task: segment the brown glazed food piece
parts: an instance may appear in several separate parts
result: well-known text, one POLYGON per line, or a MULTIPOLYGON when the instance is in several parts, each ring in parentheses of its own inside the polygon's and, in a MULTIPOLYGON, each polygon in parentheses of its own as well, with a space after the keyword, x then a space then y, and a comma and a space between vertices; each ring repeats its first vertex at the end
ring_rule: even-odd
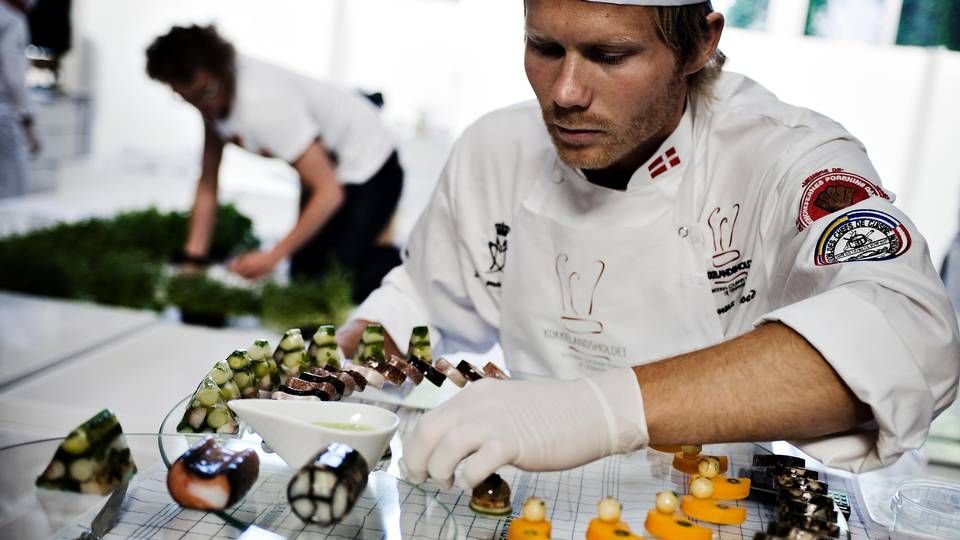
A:
POLYGON ((512 511, 510 486, 497 474, 493 473, 473 489, 472 496, 469 505, 471 509, 478 513, 499 516, 508 514, 512 511))
POLYGON ((168 472, 167 479, 167 487, 173 499, 182 507, 206 511, 227 509, 241 499, 250 489, 256 481, 259 473, 259 457, 252 448, 236 452, 220 447, 212 437, 207 437, 202 442, 188 450, 180 456, 168 472))

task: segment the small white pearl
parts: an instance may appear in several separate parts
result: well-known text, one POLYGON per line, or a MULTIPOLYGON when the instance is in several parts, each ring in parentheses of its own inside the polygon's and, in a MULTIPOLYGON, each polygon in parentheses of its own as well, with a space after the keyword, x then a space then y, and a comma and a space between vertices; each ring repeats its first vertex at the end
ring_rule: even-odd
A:
POLYGON ((523 506, 523 518, 528 521, 533 522, 539 522, 544 520, 546 511, 545 507, 545 503, 542 499, 535 497, 531 497, 526 500, 523 506))
POLYGON ((611 497, 607 497, 598 502, 597 510, 599 519, 606 522, 615 523, 619 521, 622 509, 620 502, 615 498, 611 497))
POLYGON ((660 512, 666 514, 672 514, 678 508, 678 497, 676 493, 672 491, 663 491, 656 494, 656 509, 660 512))
POLYGON ((694 497, 704 499, 711 498, 714 491, 714 487, 712 481, 706 478, 699 477, 690 482, 690 492, 694 497))
POLYGON ((706 456, 700 458, 697 464, 697 467, 700 475, 706 478, 714 478, 720 474, 720 464, 719 459, 713 456, 706 456))

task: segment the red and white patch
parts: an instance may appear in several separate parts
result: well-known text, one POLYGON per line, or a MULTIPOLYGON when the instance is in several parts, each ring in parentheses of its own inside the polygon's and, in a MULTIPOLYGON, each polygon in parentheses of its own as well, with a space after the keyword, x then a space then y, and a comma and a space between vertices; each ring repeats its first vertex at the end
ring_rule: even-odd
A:
POLYGON ((872 197, 880 197, 890 201, 889 195, 880 187, 859 175, 837 168, 817 172, 806 179, 802 186, 803 190, 799 206, 796 224, 798 231, 802 231, 813 222, 823 217, 872 197))
POLYGON ((648 165, 648 170, 652 180, 674 167, 680 165, 681 161, 675 147, 671 147, 667 150, 648 165))

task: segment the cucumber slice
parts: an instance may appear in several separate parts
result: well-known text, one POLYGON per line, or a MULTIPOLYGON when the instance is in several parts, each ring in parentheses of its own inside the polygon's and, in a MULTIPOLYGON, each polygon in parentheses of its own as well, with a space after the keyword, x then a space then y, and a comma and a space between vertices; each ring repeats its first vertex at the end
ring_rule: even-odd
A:
POLYGON ((218 403, 209 410, 207 415, 206 422, 208 426, 214 429, 220 428, 232 420, 232 415, 227 407, 222 403, 218 403))
POLYGON ((320 346, 327 345, 331 345, 336 346, 336 339, 335 335, 336 333, 335 326, 331 325, 321 325, 313 336, 313 342, 320 346))
POLYGON ((300 330, 295 328, 287 330, 284 335, 278 346, 281 349, 285 351, 290 351, 301 350, 304 348, 305 344, 300 330))
POLYGON ((304 362, 305 351, 296 351, 294 352, 290 352, 284 355, 282 362, 284 366, 288 368, 292 368, 302 366, 304 362))
POLYGON ((364 344, 383 343, 385 340, 384 331, 382 326, 378 324, 369 324, 363 332, 361 340, 364 344))
POLYGON ((255 361, 252 363, 252 367, 254 375, 258 378, 262 378, 268 376, 270 372, 269 365, 266 361, 255 361))
POLYGON ((248 355, 252 361, 257 361, 265 358, 271 355, 269 348, 269 342, 266 340, 256 340, 252 346, 248 350, 248 355))
POLYGON ((252 371, 245 370, 241 371, 234 372, 234 381, 237 387, 240 390, 241 394, 245 389, 250 388, 253 384, 254 377, 252 371))
POLYGON ((200 405, 206 407, 212 406, 214 404, 220 399, 220 388, 216 385, 210 376, 205 377, 196 393, 196 398, 200 405))
POLYGON ((87 451, 90 446, 86 431, 78 429, 71 433, 69 437, 62 443, 62 448, 68 453, 75 455, 81 454, 87 451))
POLYGON ((244 369, 249 365, 250 359, 245 350, 236 350, 228 357, 227 361, 230 367, 234 370, 244 369))
POLYGON ((227 401, 240 398, 241 389, 235 381, 236 380, 230 380, 220 386, 220 393, 224 400, 228 400, 227 401))
POLYGON ((217 385, 222 385, 232 378, 233 372, 226 360, 221 360, 215 364, 208 374, 217 385))

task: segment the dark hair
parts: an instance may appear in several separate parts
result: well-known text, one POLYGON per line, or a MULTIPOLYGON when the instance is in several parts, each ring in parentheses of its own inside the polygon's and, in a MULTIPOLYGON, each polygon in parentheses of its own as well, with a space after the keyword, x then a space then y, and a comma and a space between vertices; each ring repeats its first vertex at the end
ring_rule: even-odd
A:
MULTIPOLYGON (((701 50, 709 45, 709 28, 706 17, 713 11, 711 1, 706 1, 698 4, 673 7, 654 7, 654 18, 659 36, 664 43, 673 50, 678 61, 678 65, 682 67, 699 55, 701 50)), ((726 57, 718 48, 702 69, 689 76, 688 83, 691 97, 712 97, 712 85, 721 73, 726 57)))
POLYGON ((227 77, 233 71, 236 53, 234 47, 220 36, 213 25, 205 26, 192 25, 187 27, 174 26, 168 33, 155 39, 146 51, 147 61, 146 69, 149 76, 153 79, 163 82, 190 83, 198 69, 203 69, 222 79, 227 77))

